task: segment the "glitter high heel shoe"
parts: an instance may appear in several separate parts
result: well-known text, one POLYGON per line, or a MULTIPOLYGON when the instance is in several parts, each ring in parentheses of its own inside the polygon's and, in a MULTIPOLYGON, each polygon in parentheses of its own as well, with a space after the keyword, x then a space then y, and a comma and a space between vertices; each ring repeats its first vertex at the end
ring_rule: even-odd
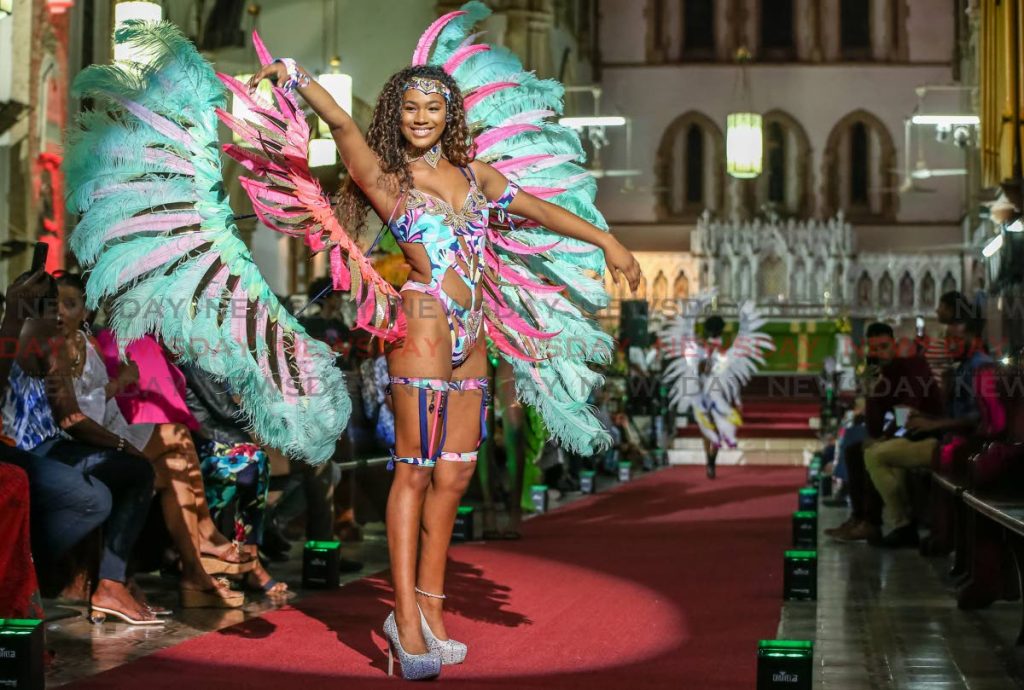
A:
MULTIPOLYGON (((421 609, 420 614, 422 631, 429 648, 438 652, 443 665, 454 665, 462 663, 466 657, 468 649, 466 644, 451 639, 441 640, 432 633, 421 609)), ((447 598, 443 595, 437 595, 428 593, 416 588, 416 592, 424 596, 436 598, 447 598)))
POLYGON ((442 662, 439 653, 428 646, 428 652, 421 654, 411 654, 405 651, 400 642, 394 611, 391 611, 383 626, 383 632, 389 643, 388 650, 388 676, 393 675, 394 657, 397 655, 401 668, 402 677, 407 680, 426 680, 434 678, 440 674, 442 662))

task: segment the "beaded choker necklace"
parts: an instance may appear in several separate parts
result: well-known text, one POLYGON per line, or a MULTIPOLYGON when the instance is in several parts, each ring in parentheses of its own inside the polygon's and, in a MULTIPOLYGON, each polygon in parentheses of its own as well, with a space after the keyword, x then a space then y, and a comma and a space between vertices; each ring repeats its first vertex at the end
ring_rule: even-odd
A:
POLYGON ((414 157, 407 156, 407 161, 411 163, 422 158, 427 164, 436 169, 442 156, 441 143, 437 142, 430 148, 425 151, 422 155, 414 157))

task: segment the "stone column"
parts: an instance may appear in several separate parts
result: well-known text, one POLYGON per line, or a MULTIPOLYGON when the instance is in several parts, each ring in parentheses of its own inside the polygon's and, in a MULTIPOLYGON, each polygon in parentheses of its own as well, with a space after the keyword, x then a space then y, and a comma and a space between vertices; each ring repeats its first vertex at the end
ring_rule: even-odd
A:
POLYGON ((816 62, 821 61, 820 30, 818 22, 819 12, 817 0, 794 0, 794 28, 796 52, 798 60, 816 62))
POLYGON ((821 60, 828 62, 837 61, 840 57, 840 23, 839 19, 840 5, 839 0, 823 0, 817 7, 818 47, 821 53, 821 60))
POLYGON ((895 0, 889 0, 885 2, 871 2, 870 6, 869 15, 871 26, 872 59, 877 62, 887 62, 896 58, 890 49, 893 43, 892 32, 898 28, 890 25, 891 12, 890 4, 895 0))
POLYGON ((732 10, 729 24, 732 28, 732 53, 734 56, 736 50, 746 45, 746 36, 745 27, 747 15, 747 11, 744 0, 733 0, 731 7, 732 10))
MULTIPOLYGON (((554 20, 554 0, 493 0, 487 3, 493 11, 485 23, 489 41, 506 47, 519 56, 527 70, 535 70, 540 77, 556 77, 551 51, 551 32, 554 20)), ((436 6, 439 15, 459 9, 464 0, 438 0, 436 6)))

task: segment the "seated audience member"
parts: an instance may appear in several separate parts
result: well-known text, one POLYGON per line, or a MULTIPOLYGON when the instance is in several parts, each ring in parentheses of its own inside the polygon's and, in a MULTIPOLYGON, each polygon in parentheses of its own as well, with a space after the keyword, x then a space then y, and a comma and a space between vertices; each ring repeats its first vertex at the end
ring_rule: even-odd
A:
POLYGON ((207 507, 198 458, 188 428, 179 424, 128 424, 114 398, 126 382, 136 381, 138 372, 133 363, 128 368, 134 374, 110 380, 104 363, 95 344, 83 329, 86 317, 84 283, 76 274, 65 273, 56 280, 59 293, 58 306, 64 355, 69 363, 68 369, 79 409, 87 417, 124 439, 126 445, 139 450, 153 465, 165 523, 181 559, 181 601, 184 608, 204 607, 233 608, 244 605, 244 595, 232 591, 213 578, 212 574, 236 573, 251 567, 250 559, 243 556, 235 545, 217 531, 207 507))
POLYGON ((844 427, 843 432, 837 444, 837 464, 842 467, 850 510, 850 515, 846 522, 836 528, 826 529, 825 534, 840 541, 858 541, 868 539, 876 539, 880 536, 881 520, 881 500, 868 477, 864 462, 864 445, 867 438, 867 428, 865 422, 865 410, 866 404, 864 398, 858 398, 850 415, 849 423, 844 427))
POLYGON ((940 438, 947 434, 969 434, 977 425, 979 417, 973 390, 973 373, 978 366, 991 360, 980 346, 982 322, 968 319, 965 313, 955 315, 947 328, 947 342, 958 344, 954 353, 953 389, 948 391, 946 416, 941 416, 941 397, 927 364, 912 364, 897 375, 890 368, 881 374, 890 382, 892 392, 888 395, 868 396, 868 433, 873 435, 882 433, 886 416, 897 404, 912 407, 904 429, 894 432, 903 436, 873 443, 866 449, 865 464, 872 481, 883 501, 883 517, 886 533, 879 543, 883 546, 914 546, 918 540, 917 528, 911 519, 904 480, 907 469, 931 466, 940 438), (929 382, 928 390, 922 390, 920 383, 923 379, 929 382))
MULTIPOLYGON (((51 568, 73 547, 108 519, 111 509, 111 494, 105 485, 86 476, 79 470, 56 460, 40 457, 16 448, 14 442, 0 431, 0 461, 19 467, 27 473, 28 480, 32 550, 36 565, 44 569, 51 568)), ((17 341, 26 316, 34 313, 35 306, 51 289, 51 279, 44 271, 39 271, 7 290, 11 308, 5 312, 0 331, 0 342, 9 343, 17 341)), ((13 356, 0 357, 0 399, 6 394, 13 356)))
MULTIPOLYGON (((910 440, 905 433, 899 438, 893 437, 897 429, 893 424, 895 407, 901 406, 933 413, 941 409, 941 389, 924 356, 916 349, 908 356, 899 356, 892 328, 884 323, 870 324, 867 331, 868 364, 863 383, 866 391, 865 422, 867 436, 860 455, 863 459, 855 470, 857 482, 863 484, 862 495, 867 519, 855 536, 867 535, 867 539, 875 545, 898 546, 902 537, 908 546, 916 543, 916 526, 911 525, 909 516, 894 518, 898 526, 907 528, 886 539, 882 538, 884 506, 887 502, 874 481, 868 463, 877 450, 897 449, 910 440), (884 443, 879 449, 870 450, 878 442, 884 443)), ((896 492, 897 507, 907 505, 904 470, 898 470, 898 487, 890 490, 896 492)), ((926 441, 913 447, 923 454, 928 452, 929 440, 915 437, 913 441, 926 441)), ((890 534, 894 528, 888 520, 885 525, 890 534)))
MULTIPOLYGON (((944 384, 947 375, 952 369, 954 362, 948 349, 946 337, 930 337, 926 335, 919 338, 919 349, 928 362, 934 376, 940 385, 944 384)), ((958 314, 966 313, 965 310, 972 308, 966 297, 958 291, 952 291, 943 294, 940 298, 936 311, 936 317, 943 330, 956 319, 958 314)))
POLYGON ((631 462, 636 466, 642 465, 647 452, 642 438, 628 415, 622 411, 614 415, 613 419, 614 425, 618 431, 617 438, 620 439, 617 448, 621 460, 631 462))
POLYGON ((253 558, 254 567, 246 577, 247 587, 271 596, 287 595, 288 584, 277 581, 264 569, 258 558, 266 510, 269 484, 269 461, 266 454, 243 427, 240 409, 224 383, 218 382, 196 365, 183 365, 181 369, 186 381, 186 404, 201 427, 195 433, 210 508, 219 524, 224 510, 233 507, 234 539, 243 544, 242 550, 253 558))
POLYGON ((0 618, 16 618, 41 617, 37 602, 38 588, 32 559, 29 526, 29 484, 26 472, 18 466, 0 460, 0 534, 5 535, 0 541, 0 618))
MULTIPOLYGON (((31 309, 39 316, 25 319, 16 361, 11 368, 3 409, 4 430, 18 447, 45 458, 57 460, 80 473, 90 482, 101 482, 109 492, 109 516, 103 524, 103 547, 96 586, 90 597, 90 616, 95 620, 111 615, 132 624, 149 625, 160 623, 153 611, 133 596, 127 587, 127 561, 144 523, 152 495, 153 471, 138 451, 127 444, 126 440, 110 432, 80 412, 67 371, 69 364, 54 341, 58 333, 56 308, 57 286, 46 276, 47 290, 31 309)), ((33 459, 28 462, 30 482, 49 486, 59 492, 59 480, 75 478, 65 471, 61 477, 50 476, 57 464, 33 459)), ((14 287, 31 279, 27 274, 15 281, 14 287)), ((60 525, 60 529, 77 530, 77 525, 60 525)), ((82 485, 78 481, 68 487, 74 491, 82 485)))

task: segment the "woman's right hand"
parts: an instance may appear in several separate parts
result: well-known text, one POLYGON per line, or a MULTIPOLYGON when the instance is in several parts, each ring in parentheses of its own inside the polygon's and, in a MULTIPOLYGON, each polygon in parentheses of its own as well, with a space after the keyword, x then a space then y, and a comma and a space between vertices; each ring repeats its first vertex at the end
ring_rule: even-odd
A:
POLYGON ((44 269, 39 269, 24 281, 8 288, 6 298, 8 307, 4 313, 4 319, 20 323, 30 316, 42 316, 27 307, 46 297, 50 288, 50 278, 44 269))
MULTIPOLYGON (((283 85, 288 79, 288 72, 286 66, 280 62, 272 62, 262 68, 249 79, 248 86, 250 90, 255 90, 259 83, 264 79, 269 79, 276 85, 283 85)), ((299 67, 299 71, 305 71, 299 67)))
POLYGON ((118 374, 117 378, 119 389, 123 389, 132 384, 138 383, 140 376, 138 365, 133 360, 129 359, 127 363, 123 365, 118 374))

